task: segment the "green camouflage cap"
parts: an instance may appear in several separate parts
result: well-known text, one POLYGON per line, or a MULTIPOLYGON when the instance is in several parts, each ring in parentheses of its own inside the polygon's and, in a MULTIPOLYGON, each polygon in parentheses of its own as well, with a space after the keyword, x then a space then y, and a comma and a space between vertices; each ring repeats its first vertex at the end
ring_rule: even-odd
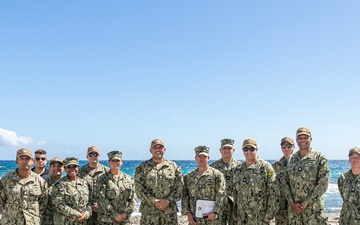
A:
POLYGON ((50 165, 55 162, 59 162, 57 163, 63 164, 63 163, 62 159, 58 157, 53 157, 55 158, 50 159, 50 165))
POLYGON ((66 167, 70 165, 74 165, 78 166, 79 164, 79 159, 74 157, 68 157, 64 159, 63 162, 64 167, 66 167))
POLYGON ((352 155, 350 154, 356 153, 360 155, 360 147, 354 147, 350 149, 348 156, 352 155))
POLYGON ((19 149, 18 149, 16 154, 16 158, 20 158, 18 157, 26 155, 24 156, 30 156, 28 157, 32 158, 32 153, 30 149, 26 148, 21 148, 19 149))
POLYGON ((122 152, 118 151, 110 151, 112 152, 107 153, 109 161, 114 160, 122 160, 122 152))
POLYGON ((90 146, 89 148, 88 146, 87 153, 88 154, 92 152, 95 152, 99 154, 100 154, 100 151, 98 147, 96 146, 90 146))
POLYGON ((305 127, 301 127, 297 129, 296 136, 303 135, 309 135, 307 136, 311 137, 311 133, 309 128, 305 127))
POLYGON ((293 139, 289 137, 284 137, 281 139, 281 143, 279 144, 283 144, 284 142, 288 142, 293 145, 294 143, 293 139))
POLYGON ((221 148, 224 147, 229 146, 230 147, 234 147, 234 140, 230 139, 222 139, 221 142, 221 148))
POLYGON ((199 146, 194 149, 196 154, 196 156, 202 155, 209 156, 209 149, 210 151, 209 147, 205 146, 199 146))
POLYGON ((152 140, 150 148, 154 147, 156 145, 160 145, 164 147, 165 147, 164 142, 160 139, 156 139, 152 140))
POLYGON ((245 139, 244 139, 242 147, 244 148, 244 147, 249 145, 255 148, 257 148, 257 143, 255 139, 253 138, 247 138, 245 139))

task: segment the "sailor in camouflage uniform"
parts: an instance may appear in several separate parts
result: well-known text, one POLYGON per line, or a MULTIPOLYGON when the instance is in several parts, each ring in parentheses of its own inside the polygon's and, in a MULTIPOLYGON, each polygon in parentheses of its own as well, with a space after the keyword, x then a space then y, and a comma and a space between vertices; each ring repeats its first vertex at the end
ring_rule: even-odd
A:
POLYGON ((176 202, 181 199, 183 184, 183 178, 180 167, 172 161, 164 159, 163 156, 166 150, 164 143, 161 139, 154 139, 151 143, 150 150, 152 158, 142 163, 136 168, 134 177, 135 183, 135 188, 137 196, 141 201, 140 208, 141 216, 140 225, 177 225, 177 207, 176 202))
POLYGON ((52 225, 54 224, 53 220, 55 207, 54 209, 54 207, 51 200, 51 192, 55 183, 62 177, 62 174, 64 170, 62 159, 58 157, 53 157, 55 158, 50 159, 49 173, 49 177, 44 180, 47 182, 48 187, 48 191, 49 199, 43 218, 43 224, 46 225, 52 225))
POLYGON ((3 176, 0 181, 0 204, 3 208, 2 215, 0 222, 1 225, 23 225, 27 224, 32 225, 38 225, 42 224, 41 217, 45 210, 48 198, 47 193, 47 188, 45 180, 35 173, 30 170, 33 163, 31 150, 26 148, 22 148, 16 151, 16 163, 19 167, 14 171, 10 172, 3 176))
POLYGON ((272 168, 273 167, 276 173, 276 185, 278 189, 280 189, 278 198, 277 199, 276 204, 278 207, 277 211, 275 215, 275 224, 278 225, 287 225, 289 224, 288 213, 288 205, 289 205, 285 197, 285 193, 281 191, 281 187, 285 185, 286 185, 284 170, 285 170, 287 163, 287 157, 292 154, 295 148, 293 139, 289 137, 285 137, 281 139, 281 144, 280 142, 282 153, 283 151, 283 157, 273 163, 272 164, 272 168))
POLYGON ((225 139, 221 140, 221 148, 219 149, 221 154, 221 159, 217 160, 210 164, 210 166, 218 170, 223 173, 226 181, 228 199, 224 200, 228 202, 223 206, 225 207, 222 214, 220 224, 223 225, 234 225, 236 224, 233 218, 233 198, 229 195, 231 192, 231 180, 233 175, 234 169, 241 163, 237 160, 233 159, 232 155, 233 155, 235 150, 234 145, 234 140, 230 139, 225 139))
POLYGON ((195 161, 197 162, 198 168, 188 173, 184 178, 184 184, 182 200, 182 214, 188 217, 189 224, 194 225, 216 225, 220 224, 222 212, 226 204, 227 195, 226 192, 226 182, 222 173, 218 170, 208 165, 209 158, 209 148, 205 146, 199 146, 195 148, 195 161), (211 212, 205 213, 202 218, 195 218, 195 205, 197 199, 214 201, 214 206, 211 212))
POLYGON ((87 148, 87 153, 86 157, 88 161, 88 163, 80 168, 78 176, 83 179, 87 181, 90 189, 90 199, 93 211, 91 216, 88 221, 88 225, 94 225, 98 224, 97 221, 98 203, 94 200, 93 195, 93 191, 96 184, 100 176, 110 170, 109 169, 109 168, 99 163, 100 157, 100 151, 98 147, 96 146, 91 146, 87 148))
POLYGON ((300 150, 288 157, 287 164, 285 171, 286 185, 283 186, 285 195, 289 204, 289 225, 326 225, 327 217, 324 212, 324 206, 323 195, 327 190, 329 182, 329 168, 327 159, 319 152, 314 151, 310 146, 312 139, 310 129, 306 127, 301 127, 297 129, 296 137, 296 141, 300 150))
POLYGON ((66 175, 58 180, 55 184, 52 190, 51 194, 52 202, 55 208, 54 217, 54 225, 87 225, 87 221, 90 217, 92 212, 89 196, 89 188, 87 183, 84 179, 77 177, 78 171, 79 160, 74 157, 69 157, 63 160, 64 168, 65 166, 66 175))
POLYGON ((95 193, 96 203, 97 201, 99 206, 98 217, 98 224, 105 225, 130 225, 130 221, 129 219, 131 214, 134 210, 136 201, 135 190, 134 184, 132 178, 128 175, 120 171, 120 168, 122 164, 122 153, 118 151, 112 151, 108 153, 108 162, 110 166, 110 171, 107 172, 99 177, 98 181, 95 187, 95 193))
POLYGON ((242 162, 240 166, 236 168, 233 177, 233 184, 234 208, 234 216, 236 219, 238 225, 253 225, 268 224, 273 219, 276 207, 275 204, 276 198, 278 194, 275 182, 276 175, 270 163, 257 157, 258 147, 255 139, 251 138, 246 138, 243 142, 243 153, 245 157, 245 162, 242 162))
POLYGON ((345 172, 339 177, 338 182, 338 188, 340 193, 343 200, 342 210, 341 211, 339 223, 341 225, 360 225, 360 175, 359 177, 360 171, 360 147, 355 147, 349 150, 349 161, 351 165, 351 169, 345 172))

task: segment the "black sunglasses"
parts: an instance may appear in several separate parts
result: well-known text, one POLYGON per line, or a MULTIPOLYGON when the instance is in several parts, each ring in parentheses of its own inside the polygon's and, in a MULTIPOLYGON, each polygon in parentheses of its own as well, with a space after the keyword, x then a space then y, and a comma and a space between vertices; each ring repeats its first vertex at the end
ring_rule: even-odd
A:
POLYGON ((99 154, 97 153, 89 153, 88 156, 91 157, 98 157, 99 154))
POLYGON ((42 158, 38 157, 35 157, 36 161, 40 161, 40 159, 43 161, 47 160, 46 159, 46 157, 40 157, 42 158))
POLYGON ((253 147, 249 148, 245 148, 244 146, 243 150, 244 152, 251 151, 249 152, 254 152, 256 149, 253 147))
POLYGON ((281 145, 281 148, 292 148, 294 146, 291 144, 287 145, 281 145))

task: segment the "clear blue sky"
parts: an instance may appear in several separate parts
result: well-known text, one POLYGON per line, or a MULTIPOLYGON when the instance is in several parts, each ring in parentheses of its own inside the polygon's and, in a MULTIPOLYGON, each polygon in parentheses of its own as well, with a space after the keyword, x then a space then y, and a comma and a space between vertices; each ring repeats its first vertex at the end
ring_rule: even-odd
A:
POLYGON ((301 126, 309 126, 313 135, 312 148, 322 152, 328 159, 346 159, 348 150, 352 147, 360 145, 360 96, 359 92, 360 72, 360 1, 316 1, 106 1, 0 1, 0 96, 1 100, 0 117, 0 143, 1 159, 14 159, 16 150, 21 147, 27 147, 33 150, 40 148, 47 150, 49 157, 58 156, 62 157, 75 156, 85 160, 87 146, 96 145, 101 149, 103 159, 107 159, 106 152, 113 150, 122 150, 124 159, 148 159, 150 141, 154 138, 162 138, 167 146, 166 159, 194 159, 194 146, 209 145, 211 159, 219 158, 220 139, 225 138, 234 138, 236 147, 235 158, 243 159, 241 144, 244 138, 252 137, 258 140, 260 158, 276 159, 281 157, 280 139, 285 136, 295 137, 296 129, 301 126))

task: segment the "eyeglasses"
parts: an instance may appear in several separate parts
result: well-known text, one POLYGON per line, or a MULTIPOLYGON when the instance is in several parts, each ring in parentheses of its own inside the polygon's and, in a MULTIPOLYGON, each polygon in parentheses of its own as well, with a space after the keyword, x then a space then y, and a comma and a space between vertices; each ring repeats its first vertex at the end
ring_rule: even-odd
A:
POLYGON ((243 151, 246 152, 248 151, 253 152, 256 150, 253 146, 252 148, 243 148, 243 151))
POLYGON ((40 157, 42 158, 38 157, 35 157, 36 161, 41 161, 39 160, 45 161, 46 159, 46 157, 40 157))
POLYGON ((287 145, 281 145, 281 148, 292 148, 294 146, 291 144, 287 145))
POLYGON ((89 153, 88 156, 91 157, 98 157, 100 155, 97 153, 89 153))

